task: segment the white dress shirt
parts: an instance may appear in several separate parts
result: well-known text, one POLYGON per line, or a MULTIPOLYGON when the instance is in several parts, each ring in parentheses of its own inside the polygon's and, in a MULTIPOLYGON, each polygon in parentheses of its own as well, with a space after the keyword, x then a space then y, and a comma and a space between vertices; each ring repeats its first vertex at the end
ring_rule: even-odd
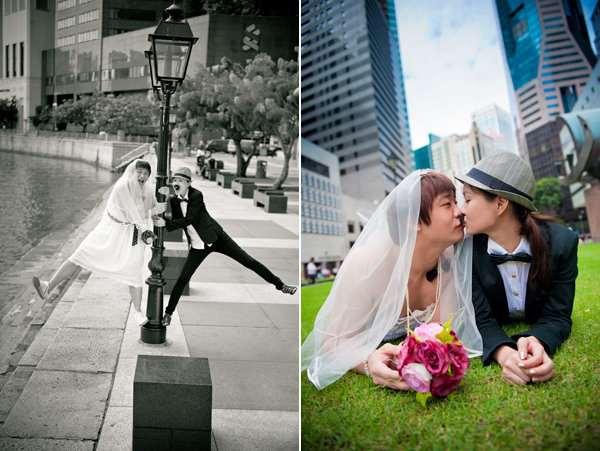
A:
MULTIPOLYGON (((525 308, 527 284, 531 263, 527 262, 510 261, 497 266, 503 280, 508 306, 510 318, 521 319, 525 317, 525 308)), ((509 252, 490 238, 488 238, 487 254, 508 254, 509 252)), ((526 238, 522 237, 518 246, 511 254, 515 254, 519 252, 523 252, 531 255, 530 244, 526 238)))
MULTIPOLYGON (((205 248, 204 243, 191 223, 190 225, 186 227, 187 232, 190 239, 192 248, 200 250, 205 248)), ((181 209, 184 217, 186 216, 187 212, 188 200, 187 196, 187 192, 182 195, 177 196, 180 199, 185 199, 187 202, 180 202, 181 209)))

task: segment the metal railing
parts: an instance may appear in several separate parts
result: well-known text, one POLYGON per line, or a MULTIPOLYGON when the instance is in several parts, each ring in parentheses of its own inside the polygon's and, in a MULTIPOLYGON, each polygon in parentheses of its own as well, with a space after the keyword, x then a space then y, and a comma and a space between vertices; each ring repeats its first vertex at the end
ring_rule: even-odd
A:
POLYGON ((112 168, 113 172, 120 172, 125 169, 127 165, 136 159, 141 157, 148 153, 150 149, 150 143, 146 143, 129 152, 124 155, 119 159, 117 164, 112 168))

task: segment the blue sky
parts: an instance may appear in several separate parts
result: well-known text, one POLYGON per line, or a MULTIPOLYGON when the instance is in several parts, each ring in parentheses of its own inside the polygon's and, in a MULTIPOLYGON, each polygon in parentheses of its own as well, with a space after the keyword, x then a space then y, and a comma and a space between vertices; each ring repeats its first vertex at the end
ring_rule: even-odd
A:
MULTIPOLYGON (((495 15, 494 0, 396 0, 396 13, 413 150, 428 143, 428 132, 442 136, 467 133, 469 129, 471 112, 492 102, 509 112, 509 95, 495 15)), ((596 0, 582 0, 582 5, 589 32, 593 37, 593 31, 589 22, 596 0)))

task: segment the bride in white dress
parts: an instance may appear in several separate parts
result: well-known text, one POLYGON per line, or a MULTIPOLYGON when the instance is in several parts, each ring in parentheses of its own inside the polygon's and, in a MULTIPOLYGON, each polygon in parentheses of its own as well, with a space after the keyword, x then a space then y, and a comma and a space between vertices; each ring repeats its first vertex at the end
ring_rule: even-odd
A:
MULTIPOLYGON (((73 276, 82 268, 128 285, 138 324, 143 325, 149 320, 141 311, 141 303, 143 283, 145 244, 150 244, 155 236, 151 229, 150 215, 164 212, 165 204, 156 204, 153 186, 148 182, 151 172, 151 165, 145 160, 138 159, 129 164, 121 178, 115 183, 100 222, 82 242, 74 253, 62 264, 49 281, 40 280, 37 276, 33 276, 33 284, 42 300, 62 281, 73 276)), ((168 188, 163 186, 162 190, 168 195, 168 188)))
POLYGON ((383 201, 369 220, 341 266, 328 298, 317 315, 313 329, 301 347, 302 368, 307 370, 307 377, 319 390, 334 382, 350 370, 370 376, 375 384, 399 390, 408 390, 409 386, 401 378, 392 362, 401 346, 387 343, 378 348, 381 342, 400 339, 410 326, 413 330, 419 323, 436 322, 444 323, 452 317, 452 327, 465 347, 470 357, 481 356, 482 346, 481 337, 476 326, 473 306, 471 300, 471 271, 472 239, 464 235, 459 209, 455 200, 455 188, 451 180, 441 174, 428 171, 415 171, 407 176, 383 201))

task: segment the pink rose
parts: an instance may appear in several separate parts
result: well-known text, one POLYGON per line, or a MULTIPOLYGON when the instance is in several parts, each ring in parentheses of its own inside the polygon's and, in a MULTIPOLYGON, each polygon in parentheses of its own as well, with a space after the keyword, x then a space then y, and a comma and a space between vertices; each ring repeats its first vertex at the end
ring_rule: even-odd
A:
POLYGON ((470 364, 470 361, 466 352, 462 345, 450 344, 443 345, 448 349, 450 362, 451 370, 454 376, 463 376, 466 372, 470 364))
POLYGON ((433 376, 446 374, 449 366, 449 351, 438 340, 428 340, 416 344, 416 361, 424 364, 426 368, 433 376))
POLYGON ((430 385, 432 377, 423 364, 417 363, 409 363, 402 368, 401 375, 405 382, 414 390, 421 393, 428 393, 430 389, 430 385))
POLYGON ((444 397, 448 395, 459 387, 462 376, 449 376, 446 374, 434 377, 433 378, 430 384, 431 393, 433 397, 444 397))
POLYGON ((406 364, 412 363, 416 361, 415 352, 415 346, 417 342, 416 338, 410 333, 407 338, 401 345, 401 348, 398 356, 397 363, 397 369, 400 374, 402 369, 406 364))
POLYGON ((441 325, 437 323, 426 323, 428 324, 423 324, 417 327, 414 332, 421 341, 431 340, 440 341, 440 340, 434 336, 438 334, 444 329, 441 325))

